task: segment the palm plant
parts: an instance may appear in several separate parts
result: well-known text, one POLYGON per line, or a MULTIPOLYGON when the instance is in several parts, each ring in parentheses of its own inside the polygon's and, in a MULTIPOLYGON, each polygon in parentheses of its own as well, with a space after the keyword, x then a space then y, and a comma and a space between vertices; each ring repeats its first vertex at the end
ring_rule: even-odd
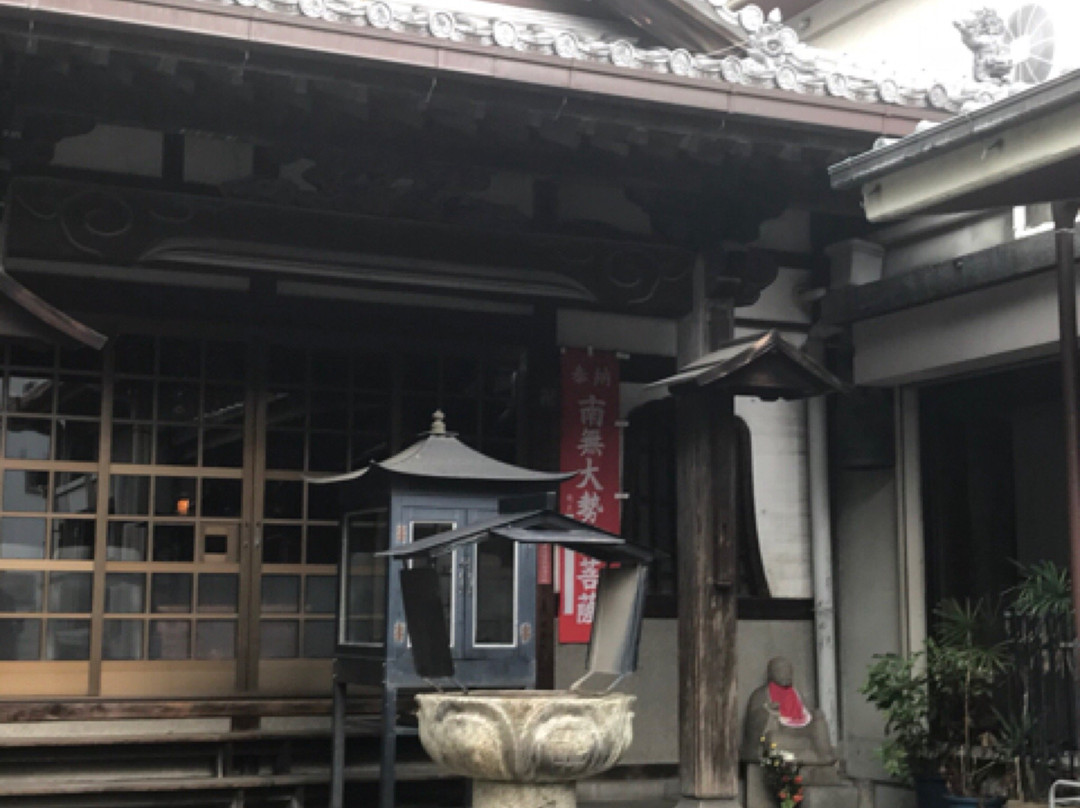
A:
POLYGON ((886 741, 878 752, 888 773, 909 782, 914 776, 943 773, 951 792, 958 795, 977 795, 985 791, 1004 765, 997 742, 1001 727, 1000 717, 994 709, 994 698, 1010 660, 1005 643, 993 641, 993 611, 985 601, 964 602, 945 600, 934 610, 934 631, 924 650, 909 655, 887 654, 876 657, 861 692, 886 715, 886 741))

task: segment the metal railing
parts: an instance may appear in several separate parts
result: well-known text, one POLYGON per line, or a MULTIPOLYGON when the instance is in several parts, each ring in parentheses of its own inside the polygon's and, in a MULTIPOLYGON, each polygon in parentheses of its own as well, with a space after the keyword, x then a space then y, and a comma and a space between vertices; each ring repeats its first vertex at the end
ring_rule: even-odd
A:
MULTIPOLYGON (((1005 617, 1006 634, 1012 650, 1014 664, 1010 688, 1013 715, 1021 717, 1013 722, 1011 743, 1023 763, 1023 791, 1032 794, 1050 794, 1053 805, 1053 786, 1074 780, 1078 774, 1078 757, 1076 745, 1076 695, 1074 638, 1071 615, 1029 616, 1008 613, 1005 617)), ((1080 805, 1080 794, 1074 802, 1059 802, 1060 805, 1080 805)))

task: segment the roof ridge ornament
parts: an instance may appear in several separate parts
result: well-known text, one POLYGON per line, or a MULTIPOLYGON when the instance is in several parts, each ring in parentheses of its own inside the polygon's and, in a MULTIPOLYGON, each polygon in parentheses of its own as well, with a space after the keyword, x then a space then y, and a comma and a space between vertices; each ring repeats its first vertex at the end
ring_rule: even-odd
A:
POLYGON ((998 82, 938 81, 918 71, 909 75, 881 66, 867 67, 842 54, 832 53, 801 42, 795 29, 785 24, 778 8, 766 14, 757 4, 747 4, 735 11, 727 8, 727 0, 706 0, 713 13, 740 43, 717 53, 693 53, 683 48, 641 47, 621 32, 597 29, 595 20, 554 17, 549 22, 508 6, 491 15, 483 13, 486 4, 471 7, 468 12, 453 10, 451 0, 427 0, 423 2, 392 2, 377 0, 202 0, 318 19, 340 24, 361 26, 448 41, 613 65, 620 67, 812 95, 839 97, 856 102, 939 109, 950 113, 965 112, 1010 94, 1007 78, 998 82))
POLYGON ((433 414, 433 420, 429 434, 436 436, 444 436, 448 435, 445 420, 445 415, 441 409, 436 409, 433 414))

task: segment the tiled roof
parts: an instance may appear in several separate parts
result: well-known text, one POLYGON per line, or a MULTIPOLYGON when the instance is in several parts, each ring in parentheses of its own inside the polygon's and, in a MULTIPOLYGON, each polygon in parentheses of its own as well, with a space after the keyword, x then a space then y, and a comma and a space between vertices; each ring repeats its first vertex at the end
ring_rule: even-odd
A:
POLYGON ((625 37, 598 33, 595 20, 576 25, 571 17, 540 23, 522 16, 517 8, 502 6, 503 16, 460 12, 431 3, 391 2, 384 0, 207 0, 269 11, 452 41, 613 65, 620 68, 653 71, 747 86, 773 88, 796 93, 844 98, 858 102, 887 104, 958 112, 993 102, 1009 93, 1008 86, 989 83, 943 83, 921 75, 904 75, 878 67, 867 69, 841 56, 802 44, 796 31, 783 23, 778 9, 766 15, 758 5, 747 5, 734 12, 727 9, 724 0, 707 0, 721 24, 743 41, 719 53, 694 53, 682 48, 644 47, 625 37))

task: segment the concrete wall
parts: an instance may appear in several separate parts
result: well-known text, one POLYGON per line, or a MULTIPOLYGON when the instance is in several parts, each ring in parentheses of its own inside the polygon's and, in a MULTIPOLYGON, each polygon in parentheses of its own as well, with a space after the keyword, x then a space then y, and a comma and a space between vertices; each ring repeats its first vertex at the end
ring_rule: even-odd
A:
MULTIPOLYGON (((618 688, 636 695, 634 741, 622 764, 678 763, 678 638, 676 620, 645 620, 643 631, 638 672, 618 688)), ((782 655, 792 659, 796 670, 796 686, 809 704, 815 704, 813 623, 808 621, 740 621, 738 627, 737 658, 739 714, 743 716, 750 693, 764 682, 766 664, 771 657, 782 655)), ((566 687, 583 674, 585 662, 586 645, 559 645, 556 654, 556 687, 566 687)))
POLYGON ((858 691, 875 654, 900 651, 901 647, 900 615, 902 606, 899 584, 899 559, 896 543, 896 500, 895 477, 892 469, 838 470, 834 473, 835 489, 834 530, 838 619, 838 658, 840 672, 841 750, 850 775, 857 778, 882 779, 885 775, 873 752, 883 740, 883 722, 880 715, 858 691))
POLYGON ((1023 279, 860 322, 853 329, 855 351, 854 380, 861 385, 890 385, 934 379, 1049 355, 1056 350, 1058 336, 1056 290, 1056 278, 1052 271, 1023 279))

